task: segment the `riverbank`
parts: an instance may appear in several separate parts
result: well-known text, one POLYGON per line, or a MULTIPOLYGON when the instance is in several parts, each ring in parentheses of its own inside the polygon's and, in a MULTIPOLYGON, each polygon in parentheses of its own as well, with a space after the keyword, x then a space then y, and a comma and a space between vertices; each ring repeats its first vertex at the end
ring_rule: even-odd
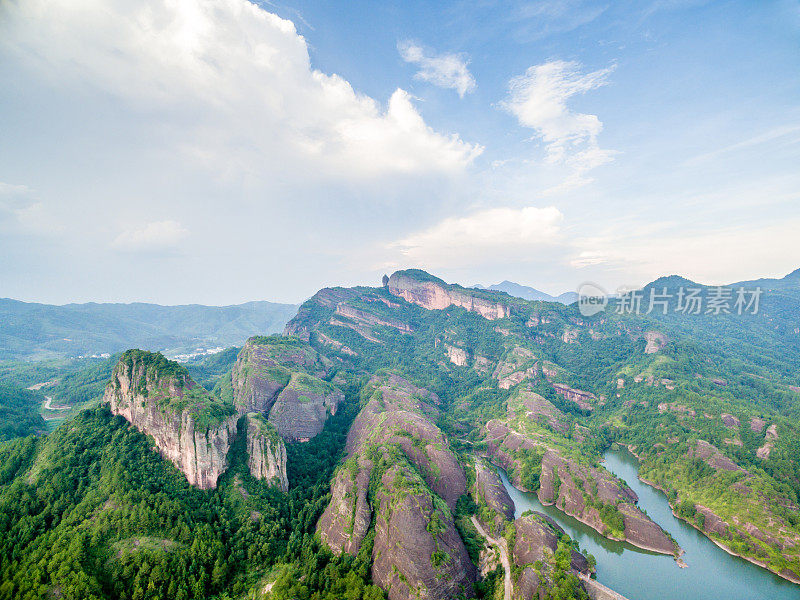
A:
MULTIPOLYGON (((536 494, 539 501, 543 506, 551 506, 562 513, 571 517, 597 532, 598 534, 611 541, 630 544, 630 546, 658 554, 668 556, 672 556, 677 559, 683 554, 683 549, 673 539, 674 548, 672 552, 668 552, 648 545, 643 543, 638 543, 627 538, 619 538, 608 535, 594 524, 578 515, 565 511, 554 502, 545 502, 539 497, 537 492, 527 489, 517 481, 512 481, 510 477, 508 479, 517 490, 526 493, 536 494)), ((491 458, 487 456, 487 460, 494 466, 503 470, 508 473, 507 469, 502 465, 495 463, 491 458)))
MULTIPOLYGON (((800 584, 800 576, 780 572, 770 568, 768 563, 749 556, 743 555, 731 549, 710 535, 704 530, 688 519, 676 513, 674 504, 669 501, 669 492, 663 486, 637 475, 639 481, 659 491, 664 494, 673 516, 677 519, 687 524, 699 532, 706 538, 729 555, 740 558, 748 562, 766 570, 786 580, 796 584, 800 584)), ((642 459, 629 446, 619 445, 627 450, 641 465, 642 459)))

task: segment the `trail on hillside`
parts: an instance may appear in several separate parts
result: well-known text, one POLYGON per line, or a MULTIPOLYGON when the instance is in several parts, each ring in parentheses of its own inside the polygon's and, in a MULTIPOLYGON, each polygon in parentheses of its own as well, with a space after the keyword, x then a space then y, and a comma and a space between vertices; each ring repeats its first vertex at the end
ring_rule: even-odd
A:
POLYGON ((496 539, 490 536, 484 529, 476 517, 472 516, 471 520, 480 534, 491 544, 497 546, 499 550, 501 562, 505 570, 504 587, 504 600, 511 600, 512 588, 512 584, 511 569, 508 554, 507 544, 505 539, 496 539))

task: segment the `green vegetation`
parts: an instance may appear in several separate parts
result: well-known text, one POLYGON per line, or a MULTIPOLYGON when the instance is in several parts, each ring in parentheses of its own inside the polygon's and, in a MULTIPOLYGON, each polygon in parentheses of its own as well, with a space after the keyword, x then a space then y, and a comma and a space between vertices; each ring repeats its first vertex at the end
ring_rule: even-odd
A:
POLYGON ((0 598, 30 599, 56 594, 65 599, 117 598, 122 599, 205 598, 226 592, 239 597, 258 583, 262 573, 279 566, 281 573, 273 589, 273 598, 383 598, 383 593, 368 582, 369 554, 354 559, 334 557, 312 536, 317 520, 327 502, 330 477, 340 455, 354 411, 345 409, 331 419, 322 434, 307 444, 290 446, 289 495, 250 477, 242 435, 230 452, 231 465, 215 491, 203 491, 190 487, 180 472, 153 452, 145 437, 103 408, 85 411, 46 438, 20 438, 0 448, 0 598))
POLYGON ((102 304, 94 303, 57 306, 0 299, 0 360, 43 360, 121 352, 127 348, 168 349, 170 353, 192 352, 199 347, 211 348, 241 345, 246 338, 256 332, 279 333, 298 309, 295 305, 255 302, 232 306, 219 307, 194 305, 176 306, 163 306, 142 303, 126 304, 102 304))
POLYGON ((45 423, 38 410, 45 397, 40 393, 0 383, 0 442, 17 437, 22 437, 43 431, 45 427, 45 423))

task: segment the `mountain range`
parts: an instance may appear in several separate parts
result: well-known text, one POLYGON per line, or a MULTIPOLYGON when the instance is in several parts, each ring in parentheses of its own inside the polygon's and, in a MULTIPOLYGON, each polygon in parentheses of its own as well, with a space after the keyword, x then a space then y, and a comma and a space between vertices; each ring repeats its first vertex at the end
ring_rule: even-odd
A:
MULTIPOLYGON (((672 299, 664 314, 623 311, 615 298, 605 311, 587 317, 574 305, 529 300, 501 291, 461 287, 416 268, 395 272, 380 286, 323 288, 300 306, 280 335, 252 335, 243 345, 188 368, 153 352, 132 348, 80 380, 82 400, 93 389, 95 400, 47 436, 17 437, 0 448, 0 597, 133 598, 387 598, 391 600, 471 598, 633 598, 637 588, 623 579, 616 594, 602 584, 606 566, 582 550, 561 525, 567 517, 610 544, 683 564, 682 544, 641 505, 637 494, 602 462, 611 447, 634 453, 640 479, 663 492, 673 514, 701 532, 710 550, 742 556, 737 565, 782 577, 787 588, 753 576, 740 597, 797 591, 800 572, 800 276, 748 283, 765 290, 758 313, 682 313, 672 299), (509 493, 512 486, 550 509, 519 512, 509 493)), ((669 276, 644 288, 672 294, 692 282, 669 276)), ((17 415, 31 402, 17 392, 13 405, 17 415)), ((69 381, 68 377, 41 385, 40 395, 69 381)))
POLYGON ((528 300, 537 301, 556 302, 567 305, 574 303, 578 300, 578 294, 575 292, 566 292, 556 296, 551 295, 531 287, 505 280, 503 282, 486 287, 479 285, 472 286, 476 289, 481 289, 493 291, 501 291, 513 296, 528 300))
POLYGON ((297 310, 296 305, 257 301, 228 306, 179 305, 170 306, 142 303, 123 304, 113 303, 96 303, 53 305, 25 302, 9 299, 0 299, 0 360, 57 358, 112 354, 134 347, 176 354, 206 348, 238 346, 255 333, 278 333, 297 310))

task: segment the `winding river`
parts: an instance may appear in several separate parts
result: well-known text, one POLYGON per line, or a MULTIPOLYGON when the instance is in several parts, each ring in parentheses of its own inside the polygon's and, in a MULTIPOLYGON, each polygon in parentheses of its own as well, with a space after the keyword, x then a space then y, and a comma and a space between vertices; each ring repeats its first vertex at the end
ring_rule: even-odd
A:
POLYGON ((641 482, 638 478, 638 461, 626 450, 610 450, 604 455, 606 467, 630 486, 639 495, 639 505, 655 521, 670 533, 686 552, 682 557, 689 567, 681 569, 672 557, 644 551, 625 543, 608 540, 589 527, 551 506, 542 506, 535 494, 521 492, 512 486, 503 470, 498 470, 503 483, 514 502, 517 517, 527 510, 543 512, 559 523, 572 538, 578 541, 582 550, 594 555, 597 560, 597 580, 632 600, 769 600, 800 599, 800 587, 740 558, 729 555, 694 528, 673 516, 665 494, 641 482))

